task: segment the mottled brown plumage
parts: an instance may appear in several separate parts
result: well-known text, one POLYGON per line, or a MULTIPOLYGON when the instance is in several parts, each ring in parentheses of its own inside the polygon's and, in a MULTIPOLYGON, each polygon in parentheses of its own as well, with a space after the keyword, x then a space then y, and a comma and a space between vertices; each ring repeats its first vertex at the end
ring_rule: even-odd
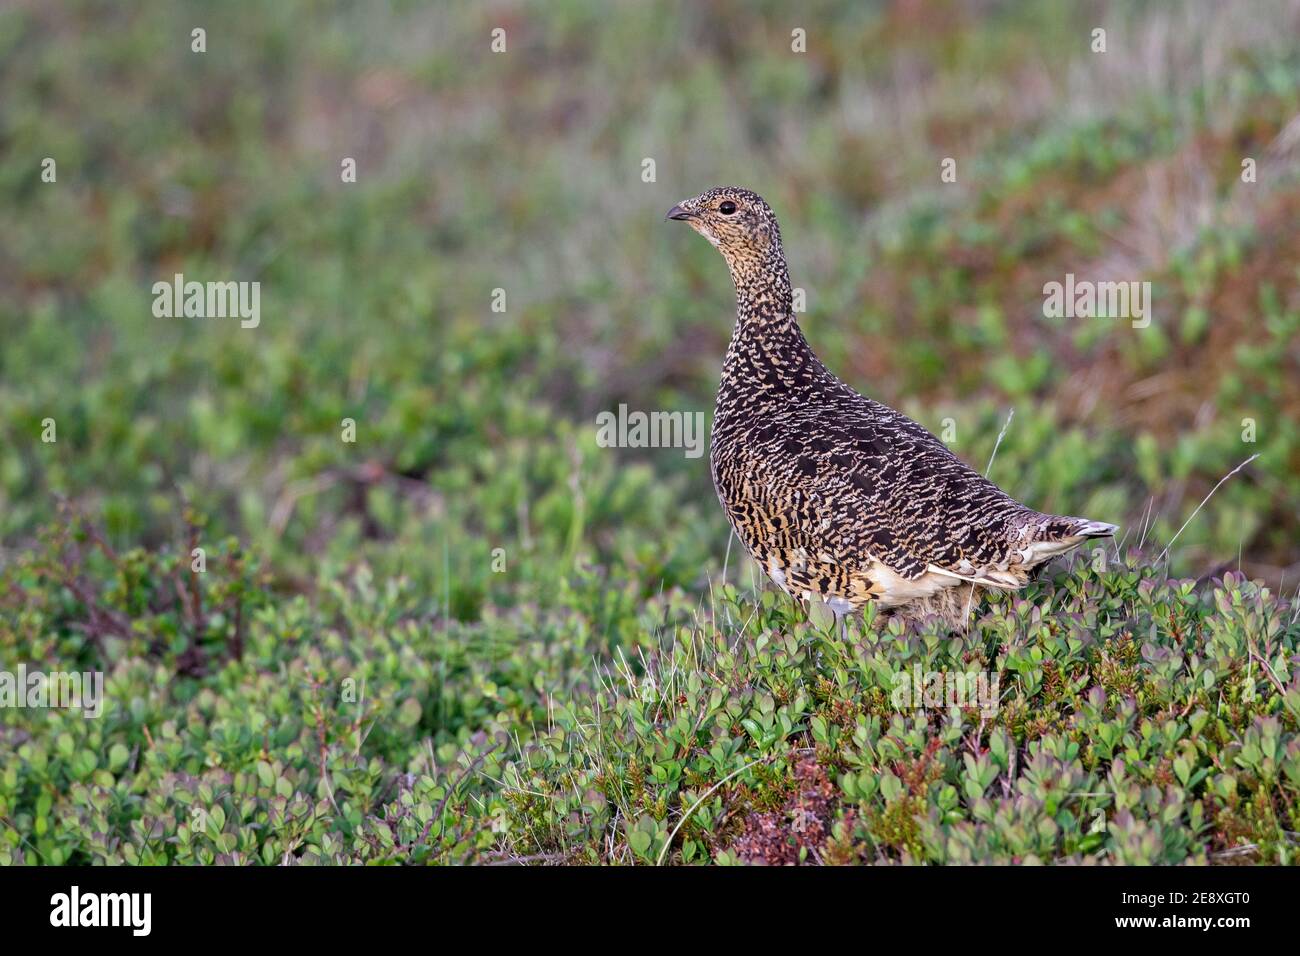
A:
POLYGON ((723 507, 742 545, 781 588, 798 598, 824 600, 839 620, 873 600, 883 607, 938 612, 958 625, 966 618, 957 596, 967 596, 972 586, 1011 589, 1024 587, 1033 568, 1087 540, 1112 534, 1116 526, 1084 519, 1041 514, 1022 505, 957 458, 924 427, 884 405, 857 393, 827 370, 808 345, 792 312, 792 292, 776 219, 766 202, 749 190, 722 186, 674 206, 667 216, 685 221, 718 248, 729 266, 737 297, 737 318, 718 389, 710 455, 714 484, 723 507))

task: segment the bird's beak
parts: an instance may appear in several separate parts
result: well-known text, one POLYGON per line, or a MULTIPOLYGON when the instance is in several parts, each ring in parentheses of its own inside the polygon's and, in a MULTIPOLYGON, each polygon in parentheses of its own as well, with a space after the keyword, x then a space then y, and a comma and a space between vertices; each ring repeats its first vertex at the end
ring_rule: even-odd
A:
POLYGON ((674 205, 668 212, 665 217, 665 221, 670 219, 675 220, 686 220, 692 215, 680 205, 674 205))

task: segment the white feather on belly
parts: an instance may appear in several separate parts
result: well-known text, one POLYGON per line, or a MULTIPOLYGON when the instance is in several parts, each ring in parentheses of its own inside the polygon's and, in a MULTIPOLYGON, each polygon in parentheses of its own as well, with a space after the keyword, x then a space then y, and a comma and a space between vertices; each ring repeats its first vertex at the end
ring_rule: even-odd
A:
POLYGON ((909 579, 900 575, 877 562, 869 572, 869 576, 878 595, 880 606, 888 608, 926 598, 947 588, 956 586, 962 583, 960 578, 935 571, 929 571, 915 579, 909 579))

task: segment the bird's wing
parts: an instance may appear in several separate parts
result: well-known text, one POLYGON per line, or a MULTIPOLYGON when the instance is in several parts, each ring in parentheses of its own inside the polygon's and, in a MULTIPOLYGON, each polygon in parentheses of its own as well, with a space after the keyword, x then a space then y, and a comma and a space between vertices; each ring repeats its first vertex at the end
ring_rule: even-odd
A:
POLYGON ((813 503, 817 517, 829 525, 824 536, 828 550, 842 563, 879 562, 910 581, 932 572, 993 587, 1020 587, 1024 575, 997 573, 1009 562, 1012 532, 1016 523, 1035 513, 1021 505, 957 458, 922 426, 887 407, 853 394, 855 402, 832 421, 823 412, 805 421, 797 410, 784 417, 765 458, 777 482, 794 483, 813 503))

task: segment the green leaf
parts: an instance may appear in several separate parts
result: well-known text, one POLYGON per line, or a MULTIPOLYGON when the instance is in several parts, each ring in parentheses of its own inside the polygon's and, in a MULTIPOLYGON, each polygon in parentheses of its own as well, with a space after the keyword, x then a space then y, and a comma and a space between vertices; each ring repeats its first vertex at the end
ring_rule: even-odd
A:
POLYGON ((115 771, 125 766, 130 757, 130 751, 126 746, 119 742, 114 744, 110 749, 108 763, 109 769, 115 771))

